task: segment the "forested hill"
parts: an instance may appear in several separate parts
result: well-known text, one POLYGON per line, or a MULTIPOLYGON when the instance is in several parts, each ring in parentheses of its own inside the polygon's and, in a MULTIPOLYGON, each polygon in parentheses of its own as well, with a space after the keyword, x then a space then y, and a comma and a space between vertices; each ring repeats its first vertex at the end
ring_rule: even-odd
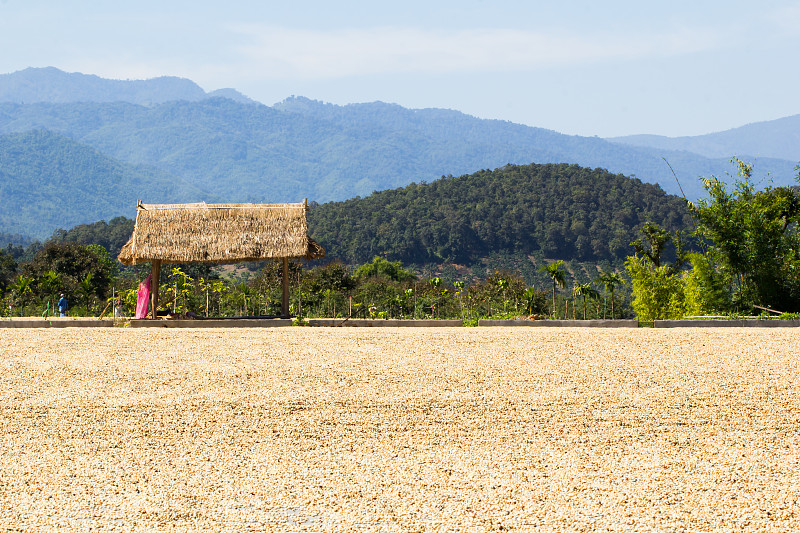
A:
POLYGON ((648 220, 670 229, 689 228, 692 219, 683 199, 664 193, 661 187, 599 169, 594 170, 566 164, 509 165, 492 171, 486 170, 458 177, 446 177, 429 184, 412 184, 403 188, 374 193, 368 197, 314 206, 309 212, 310 235, 325 247, 329 256, 354 264, 366 262, 378 254, 408 264, 441 263, 470 264, 493 253, 530 254, 539 250, 545 257, 586 261, 618 261, 631 253, 630 243, 640 236, 637 230, 648 220))
MULTIPOLYGON (((633 252, 630 243, 640 237, 639 228, 648 220, 670 229, 688 228, 692 221, 683 199, 664 193, 658 186, 598 169, 594 170, 566 164, 518 166, 512 165, 458 177, 446 177, 429 184, 414 184, 398 189, 374 193, 367 197, 312 206, 308 213, 309 234, 326 248, 329 259, 340 259, 352 265, 369 262, 376 254, 411 265, 452 263, 474 265, 495 253, 522 257, 533 254, 555 259, 618 263, 633 252)), ((55 232, 53 240, 104 245, 114 257, 133 231, 133 221, 119 216, 107 223, 103 221, 55 232)))
POLYGON ((0 136, 0 231, 6 236, 0 245, 9 243, 18 244, 25 241, 25 236, 47 237, 57 228, 68 228, 77 224, 116 217, 121 214, 134 215, 138 198, 155 198, 153 203, 185 202, 209 196, 191 184, 154 169, 125 164, 104 155, 92 148, 55 133, 39 130, 0 136))

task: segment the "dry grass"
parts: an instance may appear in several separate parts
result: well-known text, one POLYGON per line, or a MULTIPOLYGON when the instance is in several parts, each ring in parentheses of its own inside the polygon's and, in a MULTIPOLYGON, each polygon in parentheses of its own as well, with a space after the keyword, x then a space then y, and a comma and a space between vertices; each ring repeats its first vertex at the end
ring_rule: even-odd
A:
POLYGON ((553 328, 364 329, 158 330, 82 329, 0 330, 0 529, 142 531, 783 531, 800 530, 800 331, 792 329, 734 329, 614 330, 553 328))

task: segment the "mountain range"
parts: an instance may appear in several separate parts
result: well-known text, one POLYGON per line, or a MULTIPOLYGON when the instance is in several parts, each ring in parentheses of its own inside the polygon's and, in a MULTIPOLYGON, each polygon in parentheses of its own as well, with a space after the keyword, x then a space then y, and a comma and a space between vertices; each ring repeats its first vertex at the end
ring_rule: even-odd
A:
POLYGON ((722 158, 743 154, 751 156, 789 160, 795 162, 800 161, 800 114, 769 121, 759 122, 720 132, 697 136, 679 137, 667 137, 655 135, 633 135, 607 139, 613 142, 634 146, 673 151, 687 151, 710 158, 722 158))
POLYGON ((36 103, 109 102, 123 101, 143 105, 151 105, 176 100, 197 101, 213 97, 223 97, 245 103, 252 103, 252 100, 231 88, 221 89, 207 93, 193 81, 183 78, 166 76, 145 80, 113 80, 80 73, 66 73, 54 67, 30 68, 10 74, 0 74, 0 102, 8 102, 24 104, 36 103))
POLYGON ((171 77, 131 81, 107 80, 91 75, 64 72, 51 67, 0 75, 0 231, 44 238, 57 229, 134 213, 136 199, 149 203, 188 201, 230 202, 341 201, 378 191, 514 164, 570 163, 640 178, 643 182, 657 184, 666 192, 696 199, 703 194, 700 178, 736 170, 729 158, 757 159, 756 174, 770 174, 775 185, 794 184, 800 143, 771 143, 773 151, 766 151, 762 139, 797 138, 797 116, 697 138, 675 139, 637 136, 609 139, 563 135, 557 132, 503 121, 481 119, 446 109, 407 109, 397 105, 377 102, 337 106, 294 96, 272 106, 256 103, 232 89, 207 93, 190 80, 171 77))

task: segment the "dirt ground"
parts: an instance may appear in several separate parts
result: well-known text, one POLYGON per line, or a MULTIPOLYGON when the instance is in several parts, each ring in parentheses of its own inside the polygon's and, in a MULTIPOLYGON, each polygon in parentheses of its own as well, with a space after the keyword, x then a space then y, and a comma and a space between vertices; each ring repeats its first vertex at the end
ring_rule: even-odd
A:
POLYGON ((800 531, 800 331, 792 328, 648 329, 538 328, 288 328, 256 329, 0 329, 0 531, 578 531, 800 531))

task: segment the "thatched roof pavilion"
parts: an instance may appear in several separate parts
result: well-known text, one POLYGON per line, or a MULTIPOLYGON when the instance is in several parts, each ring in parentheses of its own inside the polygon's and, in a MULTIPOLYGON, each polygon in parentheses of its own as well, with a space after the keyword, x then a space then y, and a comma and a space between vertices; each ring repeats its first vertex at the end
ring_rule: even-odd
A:
POLYGON ((151 263, 153 267, 152 278, 155 287, 151 292, 151 307, 154 318, 158 292, 158 281, 161 263, 179 263, 198 262, 231 263, 272 259, 282 259, 284 263, 284 299, 282 313, 288 317, 288 259, 301 257, 312 259, 324 257, 326 251, 308 236, 308 228, 306 219, 307 202, 301 203, 267 204, 244 203, 240 204, 138 204, 134 231, 130 239, 123 247, 118 257, 123 264, 151 263))

